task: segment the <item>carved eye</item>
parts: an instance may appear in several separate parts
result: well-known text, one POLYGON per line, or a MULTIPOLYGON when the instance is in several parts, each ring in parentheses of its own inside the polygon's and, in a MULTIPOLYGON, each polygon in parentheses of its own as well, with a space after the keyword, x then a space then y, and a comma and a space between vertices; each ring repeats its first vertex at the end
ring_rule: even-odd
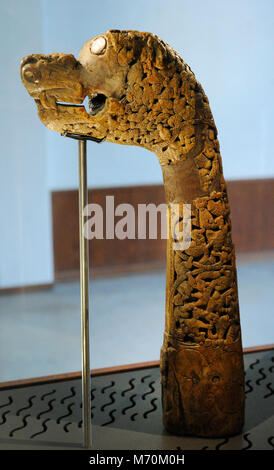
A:
POLYGON ((105 38, 106 37, 100 36, 93 41, 90 47, 90 51, 94 54, 99 55, 104 53, 107 45, 107 42, 105 38))

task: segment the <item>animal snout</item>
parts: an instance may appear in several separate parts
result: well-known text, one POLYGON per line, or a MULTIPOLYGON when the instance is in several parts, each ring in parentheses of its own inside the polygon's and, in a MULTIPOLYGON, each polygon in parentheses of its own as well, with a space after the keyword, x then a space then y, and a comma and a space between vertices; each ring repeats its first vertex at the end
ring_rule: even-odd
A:
POLYGON ((39 83, 41 79, 41 74, 38 68, 38 60, 32 55, 33 56, 28 56, 23 58, 21 62, 21 72, 22 78, 28 82, 35 84, 39 83))

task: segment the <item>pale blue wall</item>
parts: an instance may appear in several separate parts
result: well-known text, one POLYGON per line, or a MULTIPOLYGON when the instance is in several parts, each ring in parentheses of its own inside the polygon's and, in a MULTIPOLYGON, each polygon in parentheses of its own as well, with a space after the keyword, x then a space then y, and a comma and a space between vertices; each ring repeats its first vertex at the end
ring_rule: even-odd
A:
POLYGON ((0 288, 5 287, 33 284, 47 283, 52 281, 53 274, 51 240, 51 220, 49 192, 47 186, 47 174, 46 133, 36 116, 35 105, 28 97, 25 90, 20 81, 19 66, 21 58, 30 52, 37 52, 43 48, 43 28, 40 1, 32 0, 22 1, 10 0, 0 4, 0 48, 1 52, 0 93, 0 208, 1 218, 0 241, 0 288))
MULTIPOLYGON (((30 53, 49 53, 57 51, 78 54, 82 45, 87 39, 111 28, 136 29, 154 32, 176 49, 193 69, 208 95, 219 132, 225 177, 229 179, 267 177, 274 175, 274 160, 272 154, 272 135, 274 107, 273 92, 273 71, 274 1, 270 0, 143 0, 135 1, 123 0, 10 0, 0 4, 1 73, 0 94, 0 184, 1 192, 0 205, 2 226, 0 233, 0 287, 50 282, 53 276, 52 261, 50 198, 50 190, 75 188, 78 183, 77 154, 77 144, 46 129, 37 118, 35 106, 20 83, 19 66, 21 57, 30 53)), ((88 143, 89 171, 89 185, 95 187, 161 183, 162 178, 157 159, 151 153, 138 148, 107 144, 99 145, 88 143)))

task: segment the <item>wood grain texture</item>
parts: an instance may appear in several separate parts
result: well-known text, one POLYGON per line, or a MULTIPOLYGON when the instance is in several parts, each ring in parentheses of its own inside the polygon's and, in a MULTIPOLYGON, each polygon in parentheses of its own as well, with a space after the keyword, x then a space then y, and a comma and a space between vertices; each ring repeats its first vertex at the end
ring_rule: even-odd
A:
POLYGON ((267 179, 229 181, 227 185, 231 209, 232 229, 233 238, 236 251, 241 252, 248 252, 270 250, 274 250, 274 226, 273 222, 274 218, 274 178, 267 179))
POLYGON ((15 287, 1 288, 0 291, 0 295, 7 295, 22 294, 34 292, 38 292, 46 290, 50 290, 54 287, 54 283, 48 283, 44 284, 28 285, 15 287))
MULTIPOLYGON (((274 186, 274 179, 259 179, 257 180, 247 180, 227 181, 227 187, 231 210, 232 232, 236 253, 245 253, 274 250, 274 232, 273 228, 274 212, 274 186)), ((92 240, 90 244, 92 275, 110 275, 164 267, 166 262, 166 241, 159 238, 155 240, 114 240, 92 240)), ((78 278, 79 274, 78 202, 78 190, 68 190, 66 191, 53 191, 52 196, 53 236, 55 279, 60 280, 78 278)), ((89 201, 105 205, 105 199, 107 195, 114 195, 116 203, 131 203, 136 210, 140 203, 151 203, 158 205, 165 202, 164 185, 147 185, 143 186, 117 187, 113 188, 98 188, 89 190, 89 201)))
MULTIPOLYGON (((70 271, 74 271, 76 276, 79 269, 79 259, 78 208, 78 191, 58 191, 52 193, 53 235, 54 257, 55 274, 58 279, 66 277, 66 272, 70 271)), ((90 259, 92 268, 103 268, 111 270, 118 267, 120 268, 132 265, 136 265, 136 269, 142 265, 163 262, 165 259, 165 254, 166 240, 156 239, 158 240, 132 240, 128 239, 122 240, 115 238, 113 239, 103 240, 95 239, 90 241, 90 259)), ((157 205, 164 202, 164 192, 161 186, 142 186, 138 187, 132 187, 97 189, 89 190, 89 202, 92 203, 100 204, 105 214, 105 208, 106 196, 111 195, 115 197, 115 207, 121 203, 126 203, 131 204, 134 208, 137 217, 137 212, 138 204, 146 204, 151 201, 157 205)), ((120 219, 116 217, 116 221, 120 219)))

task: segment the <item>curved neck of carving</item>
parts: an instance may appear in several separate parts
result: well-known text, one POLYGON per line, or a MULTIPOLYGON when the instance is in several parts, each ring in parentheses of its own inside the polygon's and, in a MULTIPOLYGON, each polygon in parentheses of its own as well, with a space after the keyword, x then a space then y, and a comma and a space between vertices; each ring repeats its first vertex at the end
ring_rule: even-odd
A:
POLYGON ((162 169, 167 203, 169 207, 169 238, 167 244, 167 286, 166 309, 166 335, 183 343, 194 344, 202 344, 206 342, 225 341, 232 342, 239 339, 237 284, 233 244, 231 238, 231 227, 229 206, 227 198, 226 187, 223 176, 219 146, 214 127, 206 124, 197 124, 195 131, 195 144, 186 157, 179 161, 161 165, 162 169), (179 205, 181 219, 184 204, 191 204, 191 245, 186 250, 173 250, 173 231, 171 225, 171 205, 175 203, 179 205))
MULTIPOLYGON (((215 128, 206 124, 201 123, 195 125, 195 144, 184 158, 179 159, 166 164, 161 164, 164 185, 167 203, 192 203, 196 198, 201 197, 209 196, 212 191, 223 191, 225 188, 225 184, 222 171, 222 167, 218 141, 215 128)), ((178 157, 181 153, 180 146, 177 150, 178 157)))
POLYGON ((169 118, 162 126, 160 123, 159 137, 163 139, 163 143, 155 145, 155 148, 150 148, 155 151, 161 165, 166 196, 167 203, 190 203, 198 197, 209 196, 212 191, 221 191, 225 189, 219 145, 216 128, 207 99, 202 88, 196 81, 194 98, 193 102, 195 109, 192 118, 184 120, 188 115, 183 113, 181 117, 181 121, 174 121, 174 127, 169 126, 170 122, 169 118))

